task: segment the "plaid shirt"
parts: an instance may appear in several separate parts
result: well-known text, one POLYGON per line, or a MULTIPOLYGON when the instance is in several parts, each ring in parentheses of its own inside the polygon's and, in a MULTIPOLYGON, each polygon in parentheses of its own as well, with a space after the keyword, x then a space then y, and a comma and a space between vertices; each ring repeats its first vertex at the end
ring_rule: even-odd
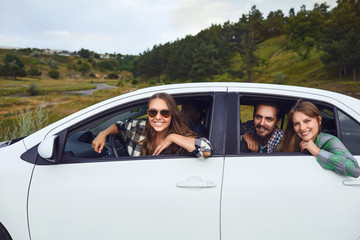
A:
MULTIPOLYGON (((282 130, 277 127, 272 135, 268 141, 267 146, 267 153, 271 153, 271 152, 275 151, 277 146, 281 141, 283 139, 284 133, 282 130)), ((251 120, 246 122, 242 124, 246 133, 250 134, 252 137, 256 138, 256 133, 255 129, 254 122, 255 121, 251 120)), ((259 149, 260 151, 260 146, 259 149)))
POLYGON ((360 174, 360 169, 357 161, 339 139, 332 135, 324 133, 320 133, 315 141, 315 145, 321 149, 321 150, 317 158, 318 163, 325 169, 332 170, 342 175, 346 175, 354 177, 358 177, 360 174))
MULTIPOLYGON (((145 119, 136 119, 129 121, 119 121, 115 124, 120 132, 121 131, 125 136, 125 140, 127 147, 127 149, 129 156, 141 156, 142 152, 142 146, 141 142, 145 139, 145 128, 147 120, 145 119)), ((195 140, 195 150, 191 153, 202 160, 204 157, 204 152, 211 152, 212 147, 209 141, 205 138, 199 138, 195 140)))

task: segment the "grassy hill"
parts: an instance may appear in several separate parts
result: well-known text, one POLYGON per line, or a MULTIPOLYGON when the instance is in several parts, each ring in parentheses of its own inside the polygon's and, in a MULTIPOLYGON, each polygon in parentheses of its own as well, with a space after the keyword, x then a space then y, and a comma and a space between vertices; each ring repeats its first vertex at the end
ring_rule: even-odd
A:
MULTIPOLYGON (((340 81, 335 71, 332 73, 325 69, 320 57, 323 53, 321 50, 314 48, 308 51, 304 48, 300 48, 296 50, 289 48, 289 41, 283 36, 269 39, 259 44, 256 53, 260 60, 260 65, 254 69, 253 82, 262 83, 270 83, 292 85, 310 87, 338 92, 358 98, 360 98, 360 81, 353 81, 350 76, 344 77, 340 81)), ((237 81, 244 82, 248 81, 247 77, 239 78, 234 78, 227 74, 214 76, 214 81, 237 81)), ((240 55, 236 55, 232 60, 231 70, 235 70, 239 69, 242 63, 240 55)))
POLYGON ((254 77, 255 82, 272 83, 310 87, 334 91, 360 98, 360 81, 353 81, 350 76, 341 78, 343 80, 339 80, 336 72, 330 72, 325 69, 320 57, 324 53, 320 50, 314 48, 308 52, 305 48, 301 48, 296 51, 288 48, 288 40, 283 36, 281 36, 276 38, 270 39, 260 44, 256 54, 262 59, 263 64, 256 68, 256 72, 254 77))

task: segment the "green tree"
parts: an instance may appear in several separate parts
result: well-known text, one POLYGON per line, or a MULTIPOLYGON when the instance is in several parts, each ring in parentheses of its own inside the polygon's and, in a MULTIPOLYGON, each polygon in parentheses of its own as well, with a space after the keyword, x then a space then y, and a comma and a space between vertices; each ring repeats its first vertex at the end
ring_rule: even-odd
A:
POLYGON ((91 52, 87 49, 80 48, 82 49, 78 51, 78 55, 82 58, 86 59, 90 57, 91 56, 91 52))
POLYGON ((284 28, 286 34, 292 42, 292 47, 296 49, 301 46, 305 45, 308 51, 320 41, 321 33, 324 26, 330 15, 328 11, 329 6, 325 3, 319 4, 315 3, 312 11, 306 10, 305 4, 301 6, 301 10, 295 15, 289 16, 287 23, 284 28))
POLYGON ((242 67, 245 71, 248 77, 248 81, 251 82, 253 81, 253 69, 260 64, 259 59, 255 54, 257 48, 257 44, 266 39, 263 34, 265 30, 262 14, 254 5, 250 11, 248 15, 243 15, 239 23, 240 30, 242 33, 241 38, 241 43, 240 54, 242 55, 242 59, 244 63, 242 67))
POLYGON ((26 72, 24 64, 17 55, 11 54, 6 54, 4 58, 3 72, 3 76, 8 77, 6 76, 10 76, 14 77, 14 80, 16 80, 16 77, 21 77, 26 76, 26 72))
POLYGON ((197 82, 208 81, 211 77, 211 76, 216 74, 219 73, 220 69, 219 70, 219 65, 215 57, 218 52, 214 45, 210 44, 211 45, 204 44, 206 43, 201 43, 199 48, 193 53, 194 63, 190 72, 189 75, 193 82, 197 82))
POLYGON ((321 49, 326 53, 321 58, 328 69, 338 71, 339 79, 341 79, 343 75, 347 75, 349 71, 352 72, 353 80, 356 80, 356 69, 360 67, 360 5, 359 1, 349 0, 338 1, 338 5, 331 11, 330 19, 326 23, 324 27, 321 49))
POLYGON ((284 32, 284 27, 286 19, 282 11, 280 10, 276 10, 278 11, 271 11, 268 15, 266 20, 267 36, 271 38, 272 37, 274 37, 282 35, 284 32))
POLYGON ((91 66, 86 62, 82 62, 78 68, 79 71, 83 74, 87 73, 91 68, 91 66))
POLYGON ((28 75, 32 78, 34 78, 36 76, 41 76, 42 72, 40 71, 38 67, 34 66, 33 66, 27 71, 27 75, 28 75))

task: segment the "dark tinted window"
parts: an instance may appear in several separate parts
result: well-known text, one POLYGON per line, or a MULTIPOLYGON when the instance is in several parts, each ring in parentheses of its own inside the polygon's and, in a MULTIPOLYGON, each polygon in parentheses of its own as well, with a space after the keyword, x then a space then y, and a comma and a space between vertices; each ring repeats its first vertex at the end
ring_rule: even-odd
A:
POLYGON ((360 153, 360 124, 355 121, 342 112, 338 111, 340 125, 341 133, 341 137, 342 141, 347 148, 353 153, 360 153))

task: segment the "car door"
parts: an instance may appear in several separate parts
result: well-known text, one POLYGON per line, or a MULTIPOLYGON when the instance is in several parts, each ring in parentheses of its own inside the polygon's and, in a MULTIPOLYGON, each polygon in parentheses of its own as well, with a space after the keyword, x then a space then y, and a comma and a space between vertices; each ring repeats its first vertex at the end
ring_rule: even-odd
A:
MULTIPOLYGON (((227 136, 227 155, 225 159, 221 214, 221 240, 244 239, 258 240, 263 239, 299 239, 316 240, 320 239, 347 240, 358 239, 360 235, 360 224, 359 220, 360 212, 360 180, 338 175, 333 172, 322 169, 313 156, 300 153, 277 153, 265 154, 243 153, 239 152, 240 138, 240 129, 238 125, 232 125, 235 136, 227 136)), ((234 105, 232 111, 237 113, 232 115, 228 121, 239 122, 239 97, 236 93, 232 93, 234 105)), ((360 161, 359 154, 355 156, 360 161)))
MULTIPOLYGON (((98 159, 75 163, 37 164, 34 169, 29 194, 28 208, 30 233, 33 240, 61 239, 186 239, 199 239, 216 240, 220 239, 220 197, 222 181, 223 159, 223 130, 210 128, 210 139, 215 147, 212 158, 200 159, 188 156, 166 156, 117 159, 98 159)), ((212 120, 224 125, 224 108, 216 107, 224 102, 225 94, 214 94, 212 120)))

